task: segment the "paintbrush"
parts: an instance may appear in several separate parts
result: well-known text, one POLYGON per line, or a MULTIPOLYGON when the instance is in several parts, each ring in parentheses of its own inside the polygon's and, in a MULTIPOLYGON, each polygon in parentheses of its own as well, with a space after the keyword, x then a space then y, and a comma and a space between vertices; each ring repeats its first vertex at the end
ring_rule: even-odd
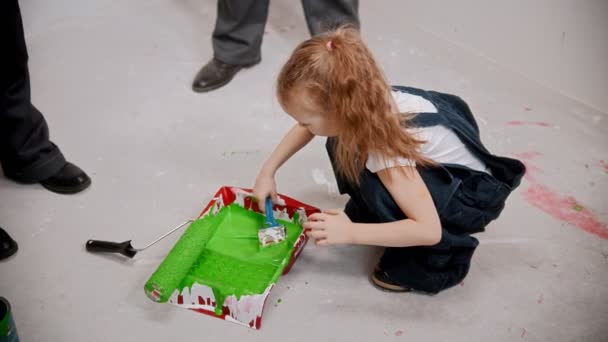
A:
POLYGON ((259 242, 261 247, 266 247, 272 245, 277 244, 285 240, 286 235, 286 231, 284 226, 279 224, 274 217, 272 199, 268 197, 265 203, 265 209, 266 219, 263 227, 258 230, 258 236, 259 242))

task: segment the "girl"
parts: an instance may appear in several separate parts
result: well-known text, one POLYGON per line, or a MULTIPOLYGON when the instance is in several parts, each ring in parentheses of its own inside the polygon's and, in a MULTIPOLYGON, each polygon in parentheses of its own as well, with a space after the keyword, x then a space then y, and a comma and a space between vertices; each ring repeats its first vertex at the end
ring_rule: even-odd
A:
POLYGON ((498 217, 510 192, 518 186, 525 170, 521 161, 491 155, 480 140, 478 127, 467 104, 456 96, 406 87, 390 87, 371 54, 355 29, 341 28, 335 31, 317 36, 300 44, 283 67, 278 77, 277 94, 281 107, 298 122, 286 135, 265 163, 257 177, 253 192, 260 204, 269 196, 276 200, 275 173, 281 165, 316 136, 327 136, 327 150, 342 194, 346 193, 351 197, 344 210, 330 210, 311 216, 304 226, 318 246, 353 244, 384 246, 386 250, 377 266, 369 273, 372 283, 382 289, 400 292, 414 290, 433 294, 461 282, 468 272, 471 258, 479 242, 469 234, 483 231, 487 224, 498 217))

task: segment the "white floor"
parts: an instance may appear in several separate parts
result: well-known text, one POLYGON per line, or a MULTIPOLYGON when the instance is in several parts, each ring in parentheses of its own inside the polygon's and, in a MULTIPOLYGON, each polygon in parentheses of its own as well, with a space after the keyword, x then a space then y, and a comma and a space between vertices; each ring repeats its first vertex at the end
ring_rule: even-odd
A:
MULTIPOLYGON (((0 294, 11 301, 22 341, 162 341, 166 340, 329 341, 606 341, 608 333, 608 204, 608 116, 531 82, 525 77, 410 25, 396 11, 382 11, 370 2, 362 2, 363 33, 392 82, 459 94, 467 100, 477 116, 486 145, 497 154, 523 154, 532 172, 508 203, 503 215, 484 232, 469 275, 463 284, 434 297, 379 292, 369 285, 366 275, 378 251, 357 247, 322 249, 309 245, 292 271, 274 289, 259 332, 167 305, 154 304, 144 296, 143 285, 177 238, 170 239, 129 261, 87 254, 83 247, 86 239, 133 240, 141 245, 171 226, 195 215, 221 185, 251 186, 259 167, 291 122, 273 99, 273 79, 293 46, 308 36, 298 1, 273 1, 263 49, 263 63, 238 75, 231 85, 206 95, 196 94, 189 89, 194 72, 211 56, 210 37, 215 17, 215 0, 131 1, 93 0, 22 1, 30 58, 34 103, 46 114, 52 137, 68 158, 84 168, 94 178, 92 188, 74 197, 51 194, 39 186, 21 186, 0 178, 0 223, 20 244, 19 254, 0 265, 0 294), (537 207, 528 194, 538 189, 537 207)), ((291 160, 278 175, 279 191, 322 208, 340 207, 346 199, 335 196, 329 162, 320 139, 291 160)))

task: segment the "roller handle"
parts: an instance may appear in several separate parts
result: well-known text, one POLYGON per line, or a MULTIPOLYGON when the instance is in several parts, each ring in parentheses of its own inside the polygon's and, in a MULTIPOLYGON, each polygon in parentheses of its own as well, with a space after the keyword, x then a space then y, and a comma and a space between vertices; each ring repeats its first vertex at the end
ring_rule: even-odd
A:
POLYGON ((97 240, 88 240, 86 244, 86 251, 93 253, 118 253, 130 258, 133 258, 138 251, 131 246, 131 240, 126 241, 118 243, 118 242, 103 241, 97 240))
POLYGON ((266 198, 265 207, 265 215, 266 213, 265 227, 270 227, 277 226, 278 224, 274 217, 273 206, 272 200, 270 196, 266 198))

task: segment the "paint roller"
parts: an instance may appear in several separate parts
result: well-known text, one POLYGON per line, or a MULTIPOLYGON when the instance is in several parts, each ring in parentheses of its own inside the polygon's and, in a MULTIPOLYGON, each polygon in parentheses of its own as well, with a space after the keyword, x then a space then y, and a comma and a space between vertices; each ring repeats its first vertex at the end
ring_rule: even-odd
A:
MULTIPOLYGON (((147 296, 154 301, 159 302, 166 302, 171 296, 194 265, 200 258, 201 254, 205 248, 207 243, 215 233, 218 226, 215 220, 222 220, 222 217, 214 216, 209 215, 195 221, 191 224, 146 283, 144 287, 147 296)), ((258 237, 262 236, 267 238, 259 240, 261 246, 264 247, 278 244, 286 239, 286 231, 284 226, 279 224, 273 217, 272 202, 269 197, 266 203, 266 221, 263 228, 258 233, 258 237)), ((235 236, 231 238, 256 238, 251 236, 235 236)), ((220 306, 215 310, 221 310, 220 306)))
POLYGON ((215 216, 210 215, 196 220, 189 220, 181 224, 158 238, 143 248, 134 248, 131 244, 131 240, 123 242, 115 242, 95 240, 88 240, 86 244, 86 251, 94 253, 118 253, 128 257, 133 258, 137 252, 145 250, 189 223, 189 226, 145 285, 145 293, 153 300, 159 302, 166 302, 194 264, 199 258, 207 243, 215 230, 214 220, 215 216))
POLYGON ((138 252, 143 251, 152 246, 186 225, 193 222, 195 220, 191 219, 174 228, 151 242, 143 248, 137 248, 133 247, 130 240, 122 242, 117 242, 97 240, 88 240, 85 247, 88 252, 95 253, 118 253, 130 258, 133 258, 138 252))
POLYGON ((215 216, 207 216, 203 218, 195 221, 190 225, 147 282, 144 287, 147 296, 151 299, 157 302, 166 302, 187 274, 194 264, 198 260, 208 241, 212 237, 216 227, 214 223, 215 216))
MULTIPOLYGON (((144 287, 147 296, 155 302, 166 302, 188 273, 194 264, 199 258, 207 243, 214 233, 217 226, 213 223, 217 216, 209 215, 197 220, 189 220, 174 228, 139 250, 133 247, 130 240, 121 243, 96 240, 87 240, 86 250, 95 253, 119 253, 131 258, 138 252, 145 250, 189 223, 190 225, 147 282, 144 287)), ((258 232, 260 246, 264 247, 277 244, 285 240, 286 234, 285 227, 281 225, 274 219, 272 202, 269 197, 266 202, 266 220, 264 226, 258 232)))

